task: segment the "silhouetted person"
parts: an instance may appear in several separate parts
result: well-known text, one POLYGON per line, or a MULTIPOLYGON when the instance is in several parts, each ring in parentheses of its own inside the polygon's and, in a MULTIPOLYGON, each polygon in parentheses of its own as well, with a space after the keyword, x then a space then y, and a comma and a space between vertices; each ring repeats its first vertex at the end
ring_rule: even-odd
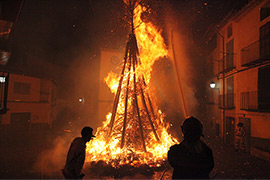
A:
POLYGON ((81 174, 81 172, 85 159, 85 153, 86 143, 90 141, 92 137, 96 137, 93 134, 93 129, 90 127, 84 127, 81 131, 81 136, 83 137, 76 137, 71 144, 71 145, 68 152, 67 157, 66 163, 64 168, 63 171, 62 171, 65 178, 66 179, 82 179, 84 176, 84 174, 81 174))
POLYGON ((171 166, 174 168, 173 173, 173 179, 209 179, 209 174, 214 166, 214 161, 211 149, 203 142, 199 139, 202 135, 202 126, 201 122, 197 119, 191 116, 185 120, 182 126, 181 126, 184 137, 184 140, 179 144, 171 146, 168 152, 168 160, 171 166))

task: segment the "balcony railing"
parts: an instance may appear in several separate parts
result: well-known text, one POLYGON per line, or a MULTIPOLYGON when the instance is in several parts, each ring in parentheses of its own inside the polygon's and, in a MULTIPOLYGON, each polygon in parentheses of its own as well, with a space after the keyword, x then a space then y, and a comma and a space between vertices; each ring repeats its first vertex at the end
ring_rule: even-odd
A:
POLYGON ((258 110, 258 92, 256 91, 252 91, 248 92, 242 92, 240 98, 240 109, 245 110, 258 110))
POLYGON ((233 53, 229 53, 224 56, 224 61, 223 59, 223 58, 222 58, 216 61, 220 62, 219 65, 219 67, 218 67, 220 71, 219 74, 224 73, 226 73, 236 68, 235 63, 236 65, 235 60, 235 54, 233 53), (223 71, 223 63, 225 63, 225 68, 223 71))
POLYGON ((230 94, 225 94, 225 107, 224 107, 223 100, 223 95, 219 95, 219 108, 223 109, 225 108, 226 109, 233 109, 235 108, 234 103, 234 94, 232 93, 230 94))
POLYGON ((255 62, 260 60, 260 56, 259 47, 260 43, 259 43, 260 41, 259 40, 249 45, 241 50, 241 65, 244 66, 248 66, 253 64, 251 63, 255 63, 255 62))
POLYGON ((241 50, 241 65, 244 66, 250 66, 255 64, 260 63, 266 60, 268 60, 270 59, 270 55, 269 50, 267 52, 267 47, 269 47, 269 44, 263 42, 266 42, 265 39, 261 39, 245 47, 241 50))

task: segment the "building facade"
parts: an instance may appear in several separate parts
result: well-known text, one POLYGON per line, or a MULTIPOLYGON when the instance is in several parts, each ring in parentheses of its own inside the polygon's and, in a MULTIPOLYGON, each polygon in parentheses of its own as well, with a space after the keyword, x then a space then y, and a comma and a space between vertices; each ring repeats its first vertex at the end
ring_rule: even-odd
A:
MULTIPOLYGON (((53 72, 50 67, 40 61, 35 57, 29 57, 26 59, 32 59, 32 66, 25 66, 31 63, 25 62, 17 64, 10 62, 11 53, 10 35, 13 30, 14 23, 17 21, 24 1, 18 0, 20 1, 12 2, 6 1, 0 3, 0 101, 1 99, 0 108, 0 134, 14 130, 21 132, 32 130, 40 130, 52 128, 52 123, 55 119, 56 111, 55 104, 56 106, 56 86, 53 81, 37 77, 46 77, 49 71, 53 72), (38 66, 44 66, 38 70, 38 66), (47 70, 43 70, 45 66, 47 70)), ((17 59, 23 59, 21 56, 17 59)), ((14 55, 13 60, 16 58, 14 55)))
POLYGON ((124 54, 124 51, 111 49, 103 49, 101 52, 99 78, 99 93, 98 116, 99 122, 103 122, 106 118, 106 115, 110 112, 112 112, 112 109, 115 95, 113 94, 108 86, 105 81, 106 77, 108 77, 109 73, 113 73, 118 77, 121 71, 124 54))
POLYGON ((229 15, 224 19, 217 29, 213 30, 214 34, 208 43, 209 47, 207 55, 208 84, 215 82, 216 86, 212 89, 208 86, 207 90, 208 98, 208 112, 211 116, 211 120, 210 124, 215 131, 216 135, 221 137, 226 144, 234 145, 235 141, 235 133, 236 127, 239 122, 243 123, 245 128, 246 134, 244 138, 245 146, 246 150, 252 154, 270 160, 270 74, 270 2, 267 0, 252 0, 240 10, 229 15))
MULTIPOLYGON (((7 101, 7 106, 8 110, 6 114, 1 114, 0 117, 1 128, 3 132, 11 130, 22 131, 37 130, 37 131, 51 128, 53 120, 55 120, 56 92, 56 87, 55 83, 50 80, 39 78, 9 73, 9 83, 7 101)), ((7 73, 0 72, 2 75, 7 73)))

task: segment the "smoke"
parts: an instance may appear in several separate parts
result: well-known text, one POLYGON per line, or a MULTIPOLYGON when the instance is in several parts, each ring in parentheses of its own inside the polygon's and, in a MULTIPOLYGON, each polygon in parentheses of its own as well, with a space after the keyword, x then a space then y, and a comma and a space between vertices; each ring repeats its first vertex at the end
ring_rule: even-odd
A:
POLYGON ((82 46, 78 47, 80 53, 73 59, 71 59, 70 67, 65 71, 66 78, 60 83, 62 91, 58 92, 61 98, 58 98, 57 103, 58 113, 55 122, 58 126, 54 126, 54 133, 50 135, 47 138, 44 144, 47 144, 40 153, 33 167, 33 171, 42 173, 44 178, 63 178, 61 171, 64 167, 70 144, 74 138, 80 136, 81 129, 85 126, 91 126, 94 130, 101 125, 100 124, 97 119, 98 90, 99 78, 99 54, 95 51, 90 52, 82 46), (79 97, 84 100, 79 101, 79 97))
POLYGON ((165 27, 167 27, 162 30, 165 35, 168 46, 169 52, 169 57, 158 60, 155 64, 153 68, 153 73, 150 86, 152 90, 157 96, 156 100, 163 111, 166 115, 168 121, 172 123, 175 127, 175 128, 179 130, 180 124, 185 118, 185 113, 188 116, 194 116, 198 117, 198 102, 196 96, 197 90, 196 79, 199 73, 196 68, 196 63, 197 59, 192 56, 192 52, 196 47, 193 42, 191 37, 191 33, 188 32, 188 26, 186 22, 182 21, 181 20, 179 24, 174 22, 179 22, 173 14, 174 14, 173 10, 168 10, 166 14, 165 27), (184 93, 182 98, 181 90, 184 93))
POLYGON ((96 118, 97 114, 96 106, 98 98, 94 95, 97 94, 98 88, 97 83, 98 85, 98 75, 99 71, 96 67, 96 60, 93 63, 88 60, 92 57, 96 58, 95 53, 91 54, 91 57, 85 53, 82 53, 75 58, 79 61, 74 60, 73 66, 67 71, 67 75, 70 82, 66 81, 63 87, 71 86, 67 90, 65 99, 58 99, 58 104, 57 104, 59 111, 57 118, 58 123, 63 122, 57 126, 55 130, 56 134, 52 134, 46 141, 47 146, 43 148, 43 151, 39 155, 33 168, 35 172, 40 172, 46 177, 62 177, 61 170, 65 166, 66 157, 70 144, 74 138, 80 136, 81 129, 85 126, 90 126, 94 129, 100 125, 96 118), (79 98, 82 98, 82 101, 79 101, 79 98))
POLYGON ((45 147, 41 150, 40 154, 36 160, 36 162, 33 167, 33 172, 40 172, 41 176, 41 178, 45 178, 56 177, 62 178, 61 169, 63 169, 65 164, 67 153, 69 149, 70 144, 74 138, 79 133, 65 133, 65 134, 57 136, 58 137, 50 137, 52 138, 47 141, 52 141, 49 146, 48 146, 49 142, 46 143, 48 147, 45 147))
MULTIPOLYGON (((169 52, 169 57, 160 59, 154 63, 150 86, 154 100, 166 115, 166 119, 173 124, 177 136, 180 137, 179 129, 181 123, 185 117, 182 100, 179 88, 178 78, 180 78, 184 99, 186 106, 187 115, 198 116, 198 103, 196 97, 196 85, 194 80, 199 75, 195 67, 196 62, 190 54, 190 50, 195 48, 187 31, 186 22, 174 23, 180 21, 175 19, 176 17, 167 13, 165 22, 167 22, 164 32, 167 36, 167 41, 169 52), (178 65, 175 67, 174 59, 178 65), (175 55, 173 57, 173 50, 175 55)), ((76 56, 70 59, 71 64, 67 74, 73 83, 62 85, 68 89, 69 96, 67 101, 63 102, 63 106, 68 106, 68 110, 62 111, 66 114, 72 110, 74 115, 74 119, 72 123, 74 129, 80 129, 85 125, 90 125, 95 129, 101 125, 101 122, 97 122, 98 102, 99 71, 100 65, 98 61, 100 58, 98 53, 93 51, 89 53, 89 50, 82 45, 76 47, 76 56), (77 102, 78 98, 84 98, 83 103, 77 102)), ((64 136, 57 136, 50 147, 45 149, 41 154, 35 165, 35 170, 43 171, 44 175, 50 177, 56 172, 60 173, 60 169, 64 167, 67 152, 72 139, 77 136, 67 134, 64 136)), ((95 40, 91 40, 93 44, 107 43, 109 41, 102 41, 94 43, 95 40)), ((169 10, 167 12, 173 12, 169 10)))
POLYGON ((188 41, 182 34, 179 29, 180 28, 170 27, 172 28, 170 33, 171 39, 172 37, 170 44, 170 51, 169 56, 174 62, 175 60, 174 66, 176 74, 179 79, 178 84, 179 93, 179 97, 181 100, 182 111, 186 111, 186 116, 196 116, 196 112, 197 100, 195 97, 195 86, 193 83, 193 79, 196 74, 195 71, 194 66, 187 50, 188 46, 189 46, 188 41), (182 97, 181 91, 182 91, 183 95, 182 97))
POLYGON ((182 13, 176 12, 171 9, 166 14, 166 29, 170 55, 169 55, 173 61, 173 49, 175 54, 175 59, 177 66, 178 72, 178 76, 181 82, 183 90, 183 94, 186 106, 188 116, 194 116, 204 122, 204 106, 200 105, 199 100, 204 97, 205 76, 204 69, 204 60, 202 56, 202 52, 198 46, 198 41, 197 32, 196 28, 190 28, 195 26, 197 19, 192 15, 188 15, 194 10, 191 8, 187 8, 183 9, 182 13))

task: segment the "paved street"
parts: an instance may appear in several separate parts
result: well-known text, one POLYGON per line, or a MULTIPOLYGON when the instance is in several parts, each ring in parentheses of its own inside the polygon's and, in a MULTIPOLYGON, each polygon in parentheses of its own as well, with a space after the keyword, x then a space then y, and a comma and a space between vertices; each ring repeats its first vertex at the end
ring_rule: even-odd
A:
MULTIPOLYGON (((270 179, 270 162, 251 156, 247 153, 241 153, 235 152, 233 148, 229 146, 225 145, 218 139, 211 137, 206 137, 202 139, 212 148, 215 161, 215 166, 213 171, 211 172, 210 177, 217 179, 270 179)), ((11 146, 6 146, 2 142, 0 153, 1 151, 0 162, 1 162, 0 175, 1 178, 36 178, 38 179, 42 177, 42 174, 40 168, 36 169, 32 167, 35 162, 39 157, 41 150, 37 142, 35 145, 35 148, 31 147, 29 140, 29 144, 18 144, 18 147, 14 144, 11 146)), ((162 177, 163 172, 157 172, 153 177, 147 177, 139 174, 134 177, 124 177, 124 178, 147 179, 151 178, 158 179, 162 177)), ((43 177, 46 178, 62 178, 60 171, 61 170, 56 168, 54 173, 46 174, 48 173, 44 172, 43 177)), ((172 174, 172 169, 168 169, 163 176, 163 179, 170 179, 172 174)), ((85 178, 99 178, 87 173, 85 178)), ((47 169, 46 167, 43 169, 47 169)))
MULTIPOLYGON (((233 147, 228 146, 223 144, 220 139, 218 139, 211 137, 206 137, 202 139, 213 150, 215 165, 214 170, 210 173, 210 178, 217 179, 270 179, 270 162, 251 156, 247 153, 243 153, 235 152, 233 147)), ((164 179, 170 179, 172 174, 172 170, 168 170, 164 175, 164 179)), ((163 174, 158 173, 156 177, 159 178, 163 174)))
POLYGON ((215 165, 214 169, 211 174, 211 177, 214 177, 216 179, 269 179, 270 177, 270 162, 251 156, 247 153, 243 153, 235 152, 233 148, 222 143, 217 139, 208 137, 204 141, 212 148, 215 161, 215 165))
MULTIPOLYGON (((218 139, 211 137, 206 137, 202 139, 212 149, 214 157, 215 165, 214 170, 210 173, 210 178, 217 179, 270 179, 270 162, 251 156, 247 153, 243 153, 235 152, 233 147, 228 146, 223 144, 220 139, 218 139)), ((170 179, 172 174, 172 169, 171 169, 164 174, 164 179, 170 179)), ((159 178, 163 175, 159 172, 155 177, 159 178)))

